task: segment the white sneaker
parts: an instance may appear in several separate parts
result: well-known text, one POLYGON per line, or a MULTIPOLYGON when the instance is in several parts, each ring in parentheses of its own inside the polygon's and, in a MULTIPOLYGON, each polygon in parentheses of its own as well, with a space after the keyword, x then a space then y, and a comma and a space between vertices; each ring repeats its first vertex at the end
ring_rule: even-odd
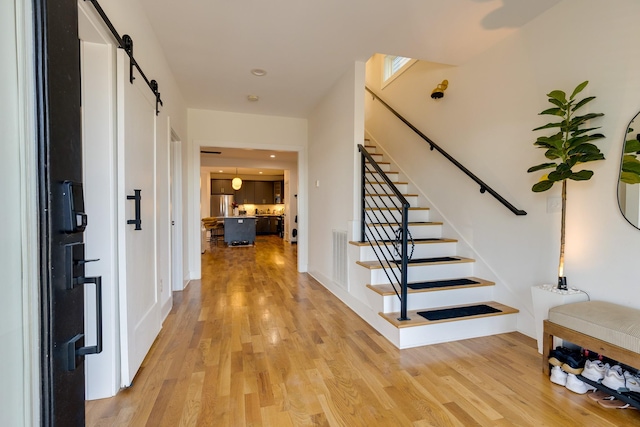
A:
POLYGON ((566 388, 575 393, 580 394, 584 394, 590 390, 594 390, 596 388, 582 381, 576 377, 576 375, 569 373, 566 380, 566 388))
POLYGON ((614 365, 607 370, 603 379, 601 383, 607 387, 613 390, 617 390, 625 387, 625 378, 623 374, 622 368, 618 365, 614 365))
POLYGON ((629 371, 625 371, 624 374, 626 386, 626 388, 632 391, 636 392, 640 392, 640 378, 636 375, 631 374, 629 371))
POLYGON ((599 360, 587 360, 585 364, 584 370, 582 371, 581 375, 588 379, 593 381, 598 382, 603 379, 607 370, 610 366, 607 364, 603 364, 603 362, 599 360))
POLYGON ((563 371, 562 370, 559 366, 554 366, 551 370, 550 380, 554 383, 563 386, 565 386, 567 382, 567 378, 568 374, 563 371))

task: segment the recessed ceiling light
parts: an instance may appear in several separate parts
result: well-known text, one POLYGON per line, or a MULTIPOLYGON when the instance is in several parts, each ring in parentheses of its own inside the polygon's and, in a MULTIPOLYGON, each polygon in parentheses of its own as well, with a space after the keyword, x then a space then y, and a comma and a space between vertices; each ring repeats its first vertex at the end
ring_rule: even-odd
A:
POLYGON ((220 173, 221 173, 224 171, 222 170, 217 171, 220 173))
POLYGON ((254 102, 258 101, 259 100, 259 96, 255 95, 248 95, 247 98, 249 101, 254 102))
POLYGON ((277 156, 275 154, 271 154, 270 156, 271 158, 275 158, 277 156))
POLYGON ((256 68, 251 70, 251 74, 252 74, 255 76, 261 77, 266 75, 267 73, 267 71, 263 69, 256 68))
POLYGON ((259 174, 263 174, 263 172, 261 171, 259 171, 259 174))

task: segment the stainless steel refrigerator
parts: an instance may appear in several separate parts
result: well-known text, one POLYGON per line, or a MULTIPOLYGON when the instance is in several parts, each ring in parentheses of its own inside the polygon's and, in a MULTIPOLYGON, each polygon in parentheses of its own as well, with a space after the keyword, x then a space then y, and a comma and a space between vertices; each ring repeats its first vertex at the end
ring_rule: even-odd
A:
POLYGON ((234 195, 210 195, 210 217, 224 217, 233 216, 232 209, 232 204, 234 201, 234 195))

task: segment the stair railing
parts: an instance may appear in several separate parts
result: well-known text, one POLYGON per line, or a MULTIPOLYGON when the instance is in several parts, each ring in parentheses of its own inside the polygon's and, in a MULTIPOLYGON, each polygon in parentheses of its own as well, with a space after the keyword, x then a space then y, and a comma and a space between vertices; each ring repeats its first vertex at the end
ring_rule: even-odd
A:
POLYGON ((359 144, 358 148, 361 154, 361 237, 361 241, 369 243, 384 272, 401 302, 401 313, 398 320, 409 320, 407 313, 407 282, 408 262, 410 258, 408 251, 409 242, 408 217, 409 203, 363 145, 359 144))
POLYGON ((365 86, 365 88, 373 97, 373 98, 378 100, 393 114, 410 128, 419 136, 429 144, 432 151, 435 149, 480 186, 480 192, 483 193, 487 192, 495 198, 512 212, 516 215, 527 215, 526 211, 517 208, 509 202, 454 158, 429 138, 406 119, 390 106, 369 88, 365 86))

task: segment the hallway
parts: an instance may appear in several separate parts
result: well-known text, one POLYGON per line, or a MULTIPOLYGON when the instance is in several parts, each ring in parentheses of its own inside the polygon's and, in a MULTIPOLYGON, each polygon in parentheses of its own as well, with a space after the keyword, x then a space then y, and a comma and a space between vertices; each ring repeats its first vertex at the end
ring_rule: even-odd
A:
POLYGON ((278 426, 302 425, 333 426, 524 426, 559 425, 619 426, 640 423, 639 411, 603 409, 594 401, 553 384, 541 373, 539 356, 533 340, 519 333, 514 333, 399 351, 310 276, 296 272, 296 245, 291 245, 274 236, 259 236, 255 248, 216 247, 202 255, 203 279, 190 284, 185 291, 174 293, 174 307, 130 388, 120 392, 115 398, 87 402, 87 426, 278 426))

